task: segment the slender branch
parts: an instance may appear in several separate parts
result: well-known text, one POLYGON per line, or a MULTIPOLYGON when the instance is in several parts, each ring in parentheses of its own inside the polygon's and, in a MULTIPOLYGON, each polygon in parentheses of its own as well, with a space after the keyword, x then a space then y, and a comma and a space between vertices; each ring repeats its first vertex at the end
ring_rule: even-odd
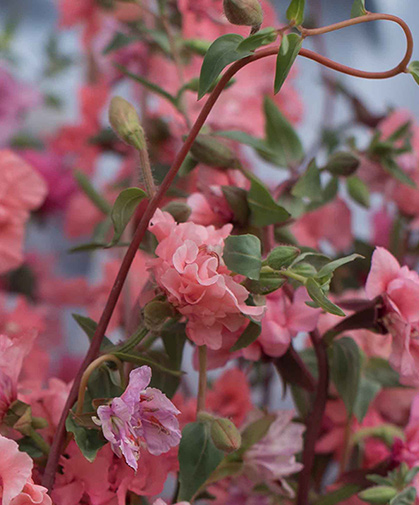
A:
MULTIPOLYGON (((248 64, 268 56, 276 55, 279 51, 277 46, 262 49, 251 55, 233 63, 226 71, 208 98, 183 145, 155 196, 150 201, 137 227, 131 243, 128 248, 98 324, 89 349, 81 366, 75 378, 58 424, 45 470, 42 484, 51 491, 55 478, 55 474, 65 437, 65 423, 68 412, 76 400, 81 379, 86 368, 99 354, 101 343, 112 315, 131 265, 137 252, 139 246, 147 230, 149 222, 175 177, 189 150, 211 111, 224 88, 234 75, 242 68, 248 64)), ((300 55, 340 72, 356 76, 375 79, 391 77, 406 71, 407 57, 411 55, 413 46, 413 40, 410 30, 402 20, 394 16, 376 15, 378 19, 386 19, 396 22, 404 29, 408 45, 408 49, 405 57, 399 65, 390 71, 381 73, 363 72, 342 65, 306 49, 300 49, 300 55)), ((307 36, 315 34, 305 32, 307 36)), ((328 26, 322 30, 328 30, 328 26)))
POLYGON ((302 458, 303 468, 299 475, 299 480, 297 500, 297 505, 307 505, 310 486, 310 482, 315 454, 315 446, 320 433, 322 421, 326 405, 327 399, 329 380, 329 367, 327 357, 326 347, 318 331, 317 329, 310 333, 310 338, 314 347, 317 359, 319 373, 318 377, 317 388, 312 411, 308 416, 306 424, 307 428, 303 453, 302 458))
POLYGON ((199 357, 199 379, 197 403, 197 413, 198 415, 201 411, 205 411, 206 403, 207 374, 207 349, 205 345, 198 347, 199 357))

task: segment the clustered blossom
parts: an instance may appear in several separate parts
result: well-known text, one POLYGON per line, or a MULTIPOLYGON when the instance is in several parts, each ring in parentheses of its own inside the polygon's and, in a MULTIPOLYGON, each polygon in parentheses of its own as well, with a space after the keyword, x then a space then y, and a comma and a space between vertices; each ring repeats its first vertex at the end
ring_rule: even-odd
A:
POLYGON ((180 412, 166 396, 158 389, 147 387, 151 379, 151 369, 146 365, 133 370, 130 374, 130 381, 124 393, 119 397, 113 399, 110 404, 98 407, 98 418, 94 421, 101 426, 104 436, 111 444, 113 450, 117 456, 124 457, 129 466, 136 470, 138 466, 137 462, 140 457, 141 446, 145 447, 147 451, 154 455, 159 455, 167 452, 178 444, 181 436, 178 421, 176 417, 180 412))
POLYGON ((156 236, 159 243, 156 249, 157 259, 149 261, 157 283, 167 293, 168 299, 181 314, 187 317, 187 333, 190 339, 198 345, 206 345, 211 349, 219 349, 222 345, 222 335, 223 329, 233 332, 239 329, 245 320, 246 315, 260 320, 264 312, 264 307, 245 305, 249 292, 232 278, 229 271, 222 262, 223 241, 230 233, 232 226, 227 224, 218 230, 211 226, 206 227, 189 222, 177 224, 172 216, 158 209, 150 222, 149 230, 156 236))
POLYGON ((419 346, 418 342, 419 332, 419 275, 405 266, 401 267, 399 263, 393 255, 383 248, 378 247, 373 255, 371 268, 366 285, 366 294, 372 299, 378 296, 382 296, 385 304, 385 314, 383 318, 384 325, 392 336, 392 353, 390 357, 390 364, 400 373, 401 381, 405 384, 419 386, 419 346))

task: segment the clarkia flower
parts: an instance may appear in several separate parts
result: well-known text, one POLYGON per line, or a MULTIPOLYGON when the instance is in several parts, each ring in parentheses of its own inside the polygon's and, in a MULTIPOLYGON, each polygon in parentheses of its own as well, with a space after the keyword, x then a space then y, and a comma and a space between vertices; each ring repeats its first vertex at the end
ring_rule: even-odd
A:
POLYGON ((146 365, 133 370, 130 374, 129 385, 121 397, 114 398, 110 404, 98 407, 98 418, 94 418, 95 422, 102 427, 103 434, 110 443, 113 451, 119 457, 123 456, 130 467, 137 471, 141 446, 154 455, 159 455, 167 452, 179 444, 181 436, 177 415, 181 413, 166 396, 158 389, 147 387, 151 379, 151 369, 146 365))

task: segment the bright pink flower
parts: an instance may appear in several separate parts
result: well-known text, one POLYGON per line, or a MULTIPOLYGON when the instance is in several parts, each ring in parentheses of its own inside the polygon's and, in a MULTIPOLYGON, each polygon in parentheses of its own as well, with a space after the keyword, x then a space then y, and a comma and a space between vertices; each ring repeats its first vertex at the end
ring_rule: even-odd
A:
POLYGON ((292 339, 300 332, 308 332, 313 330, 316 326, 321 311, 307 306, 305 302, 310 300, 305 289, 301 287, 296 290, 292 302, 282 290, 278 290, 268 295, 266 299, 266 314, 262 321, 262 331, 257 341, 267 355, 274 357, 278 357, 283 355, 287 351, 292 339))
POLYGON ((373 214, 372 219, 373 232, 372 241, 375 246, 379 246, 387 248, 389 247, 390 241, 391 232, 393 224, 393 220, 387 210, 384 208, 373 214))
POLYGON ((401 267, 395 257, 383 248, 378 247, 373 254, 371 268, 366 284, 366 292, 368 297, 372 299, 378 296, 382 296, 385 302, 386 310, 383 320, 386 327, 393 338, 392 353, 390 357, 390 364, 399 372, 402 384, 419 385, 419 346, 418 342, 419 320, 419 275, 405 266, 401 267))
POLYGON ((4 147, 21 126, 24 114, 32 108, 36 107, 41 101, 41 95, 34 87, 16 80, 8 71, 0 66, 0 147, 4 147))
POLYGON ((29 212, 40 206, 46 196, 47 190, 44 180, 38 175, 36 171, 19 157, 9 150, 0 150, 0 274, 17 267, 22 263, 23 259, 22 249, 26 222, 29 216, 29 212))
POLYGON ((130 373, 129 385, 121 397, 114 398, 109 406, 99 406, 97 423, 101 426, 105 437, 111 444, 112 449, 118 457, 124 456, 126 462, 136 471, 138 467, 137 462, 140 456, 140 446, 144 445, 151 454, 158 455, 169 452, 170 448, 178 445, 181 437, 178 420, 176 416, 180 413, 173 404, 160 390, 147 387, 151 379, 151 369, 147 366, 141 366, 130 373))
POLYGON ((292 228, 292 231, 301 245, 314 248, 319 248, 322 240, 326 240, 334 247, 336 251, 344 251, 348 249, 352 242, 351 219, 351 214, 349 208, 342 199, 338 198, 332 202, 323 206, 318 209, 303 215, 292 228))
POLYGON ((303 465, 296 461, 296 455, 303 450, 303 440, 302 436, 305 430, 305 426, 301 424, 292 422, 294 415, 294 411, 279 411, 276 418, 269 428, 268 432, 262 439, 247 450, 244 455, 245 472, 248 477, 256 483, 261 482, 269 482, 282 481, 286 477, 301 470, 303 465))
POLYGON ((187 317, 187 335, 198 345, 206 345, 211 349, 219 349, 222 345, 222 332, 224 328, 230 331, 235 331, 241 327, 245 321, 245 314, 260 319, 264 312, 264 307, 252 307, 245 304, 249 292, 231 277, 229 270, 222 263, 222 251, 225 239, 233 228, 229 224, 218 230, 211 226, 206 227, 189 222, 177 224, 170 214, 157 210, 150 223, 149 229, 156 237, 159 242, 155 252, 158 258, 150 261, 150 266, 159 285, 166 293, 169 300, 180 313, 187 317))
POLYGON ((46 488, 34 484, 31 478, 33 463, 30 457, 25 453, 20 452, 17 443, 0 435, 0 496, 2 500, 2 505, 51 505, 52 501, 47 494, 46 488))

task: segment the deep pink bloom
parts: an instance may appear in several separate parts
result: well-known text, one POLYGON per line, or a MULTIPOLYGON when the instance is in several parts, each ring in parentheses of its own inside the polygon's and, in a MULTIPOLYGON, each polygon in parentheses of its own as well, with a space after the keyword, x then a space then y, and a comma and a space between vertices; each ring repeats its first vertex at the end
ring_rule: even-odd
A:
POLYGON ((237 331, 245 321, 245 315, 249 315, 259 320, 264 312, 264 307, 252 307, 245 304, 249 292, 231 277, 230 272, 222 262, 222 251, 225 239, 232 229, 232 225, 226 225, 217 231, 212 225, 206 227, 189 222, 177 224, 171 215, 158 209, 150 223, 149 229, 156 237, 159 242, 155 252, 158 258, 150 261, 150 266, 159 285, 166 293, 169 300, 181 314, 187 317, 188 321, 186 330, 188 337, 198 345, 206 345, 211 349, 219 349, 222 345, 222 333, 224 328, 230 331, 237 331))
POLYGON ((180 412, 173 404, 160 390, 147 387, 151 379, 151 369, 146 365, 133 370, 130 374, 129 385, 121 397, 114 398, 110 405, 98 407, 98 419, 94 420, 101 426, 104 436, 111 444, 113 450, 118 457, 124 456, 126 461, 135 471, 138 467, 137 462, 140 456, 140 448, 143 444, 152 455, 158 455, 168 452, 170 448, 178 445, 181 437, 178 421, 176 417, 180 412))
POLYGON ((392 347, 392 353, 390 357, 390 364, 399 372, 402 384, 419 386, 419 345, 418 341, 419 321, 419 275, 405 266, 401 267, 396 258, 384 248, 378 247, 373 254, 371 268, 366 284, 366 292, 368 297, 372 299, 378 296, 382 296, 386 307, 386 313, 383 319, 385 325, 393 338, 392 347))
POLYGON ((33 464, 32 460, 26 453, 20 452, 17 443, 0 435, 0 496, 2 505, 52 505, 51 499, 47 494, 47 489, 41 486, 34 484, 31 477, 33 464))

